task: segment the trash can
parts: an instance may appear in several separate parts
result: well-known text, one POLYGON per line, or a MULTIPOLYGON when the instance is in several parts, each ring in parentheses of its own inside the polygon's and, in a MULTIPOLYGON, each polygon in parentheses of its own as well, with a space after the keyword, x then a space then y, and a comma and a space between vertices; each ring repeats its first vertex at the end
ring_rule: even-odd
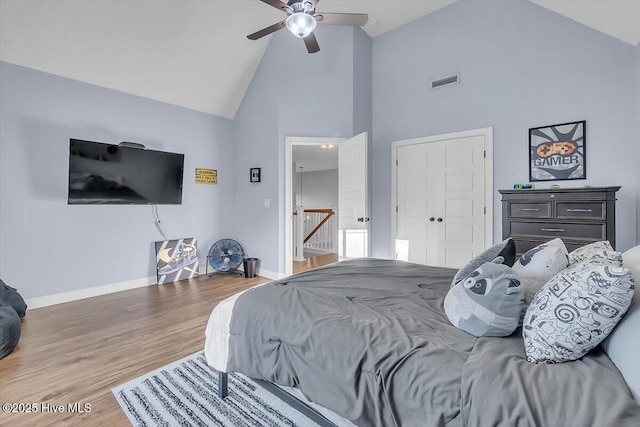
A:
POLYGON ((244 270, 244 276, 247 278, 254 278, 256 275, 256 266, 258 259, 259 258, 244 258, 243 262, 244 270))

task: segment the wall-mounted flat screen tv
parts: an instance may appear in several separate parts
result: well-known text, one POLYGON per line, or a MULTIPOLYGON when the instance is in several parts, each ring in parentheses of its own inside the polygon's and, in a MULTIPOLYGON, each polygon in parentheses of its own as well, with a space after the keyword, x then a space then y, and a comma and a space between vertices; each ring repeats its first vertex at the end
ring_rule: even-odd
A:
POLYGON ((75 139, 71 139, 69 154, 69 175, 68 204, 182 204, 184 154, 150 150, 122 145, 116 145, 75 139))

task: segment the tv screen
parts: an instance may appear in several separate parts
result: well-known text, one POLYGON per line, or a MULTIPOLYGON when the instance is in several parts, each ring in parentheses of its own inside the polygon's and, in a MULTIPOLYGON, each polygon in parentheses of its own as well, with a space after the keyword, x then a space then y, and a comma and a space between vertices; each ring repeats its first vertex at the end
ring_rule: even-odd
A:
POLYGON ((69 179, 68 204, 182 204, 184 154, 172 153, 75 139, 71 139, 69 155, 69 179))

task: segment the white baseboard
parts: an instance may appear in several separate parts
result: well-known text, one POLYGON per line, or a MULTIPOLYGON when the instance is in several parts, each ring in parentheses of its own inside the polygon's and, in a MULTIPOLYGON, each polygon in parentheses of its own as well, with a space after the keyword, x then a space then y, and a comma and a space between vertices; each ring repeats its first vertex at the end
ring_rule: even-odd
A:
POLYGON ((153 285, 157 283, 157 278, 154 276, 143 278, 126 281, 110 284, 71 291, 27 299, 26 302, 29 310, 40 308, 53 305, 112 293, 153 285))
POLYGON ((278 280, 283 278, 287 275, 283 273, 279 273, 259 268, 258 267, 257 271, 257 275, 263 277, 273 280, 278 280))
POLYGON ((330 250, 315 249, 311 248, 305 248, 303 252, 303 254, 305 253, 309 254, 313 256, 330 254, 331 253, 338 253, 330 250))
MULTIPOLYGON (((283 278, 287 275, 283 273, 279 273, 268 270, 261 268, 257 268, 256 271, 256 275, 262 277, 267 278, 273 280, 278 280, 283 278)), ((244 266, 241 264, 238 268, 238 270, 244 272, 244 266)))
MULTIPOLYGON (((25 301, 29 310, 46 307, 49 306, 93 297, 157 284, 157 276, 149 276, 151 277, 137 279, 110 284, 87 288, 44 296, 27 299, 25 301)), ((258 275, 272 280, 277 280, 287 276, 282 273, 278 273, 259 268, 257 272, 258 275)), ((199 267, 199 273, 204 276, 205 274, 205 267, 199 267)))

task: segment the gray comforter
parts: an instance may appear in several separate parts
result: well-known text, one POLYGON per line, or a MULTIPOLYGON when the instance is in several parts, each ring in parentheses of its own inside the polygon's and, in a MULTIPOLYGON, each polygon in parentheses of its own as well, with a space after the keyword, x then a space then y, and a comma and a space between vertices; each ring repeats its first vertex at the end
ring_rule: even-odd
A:
POLYGON ((624 425, 640 418, 640 407, 631 397, 621 376, 606 356, 597 351, 579 361, 556 365, 535 365, 525 362, 521 337, 478 339, 452 326, 444 313, 443 302, 455 270, 385 260, 361 259, 336 264, 307 272, 245 292, 237 300, 232 316, 228 371, 235 371, 283 385, 296 386, 310 399, 361 426, 416 426, 449 425, 481 426, 494 425, 553 426, 624 425))

